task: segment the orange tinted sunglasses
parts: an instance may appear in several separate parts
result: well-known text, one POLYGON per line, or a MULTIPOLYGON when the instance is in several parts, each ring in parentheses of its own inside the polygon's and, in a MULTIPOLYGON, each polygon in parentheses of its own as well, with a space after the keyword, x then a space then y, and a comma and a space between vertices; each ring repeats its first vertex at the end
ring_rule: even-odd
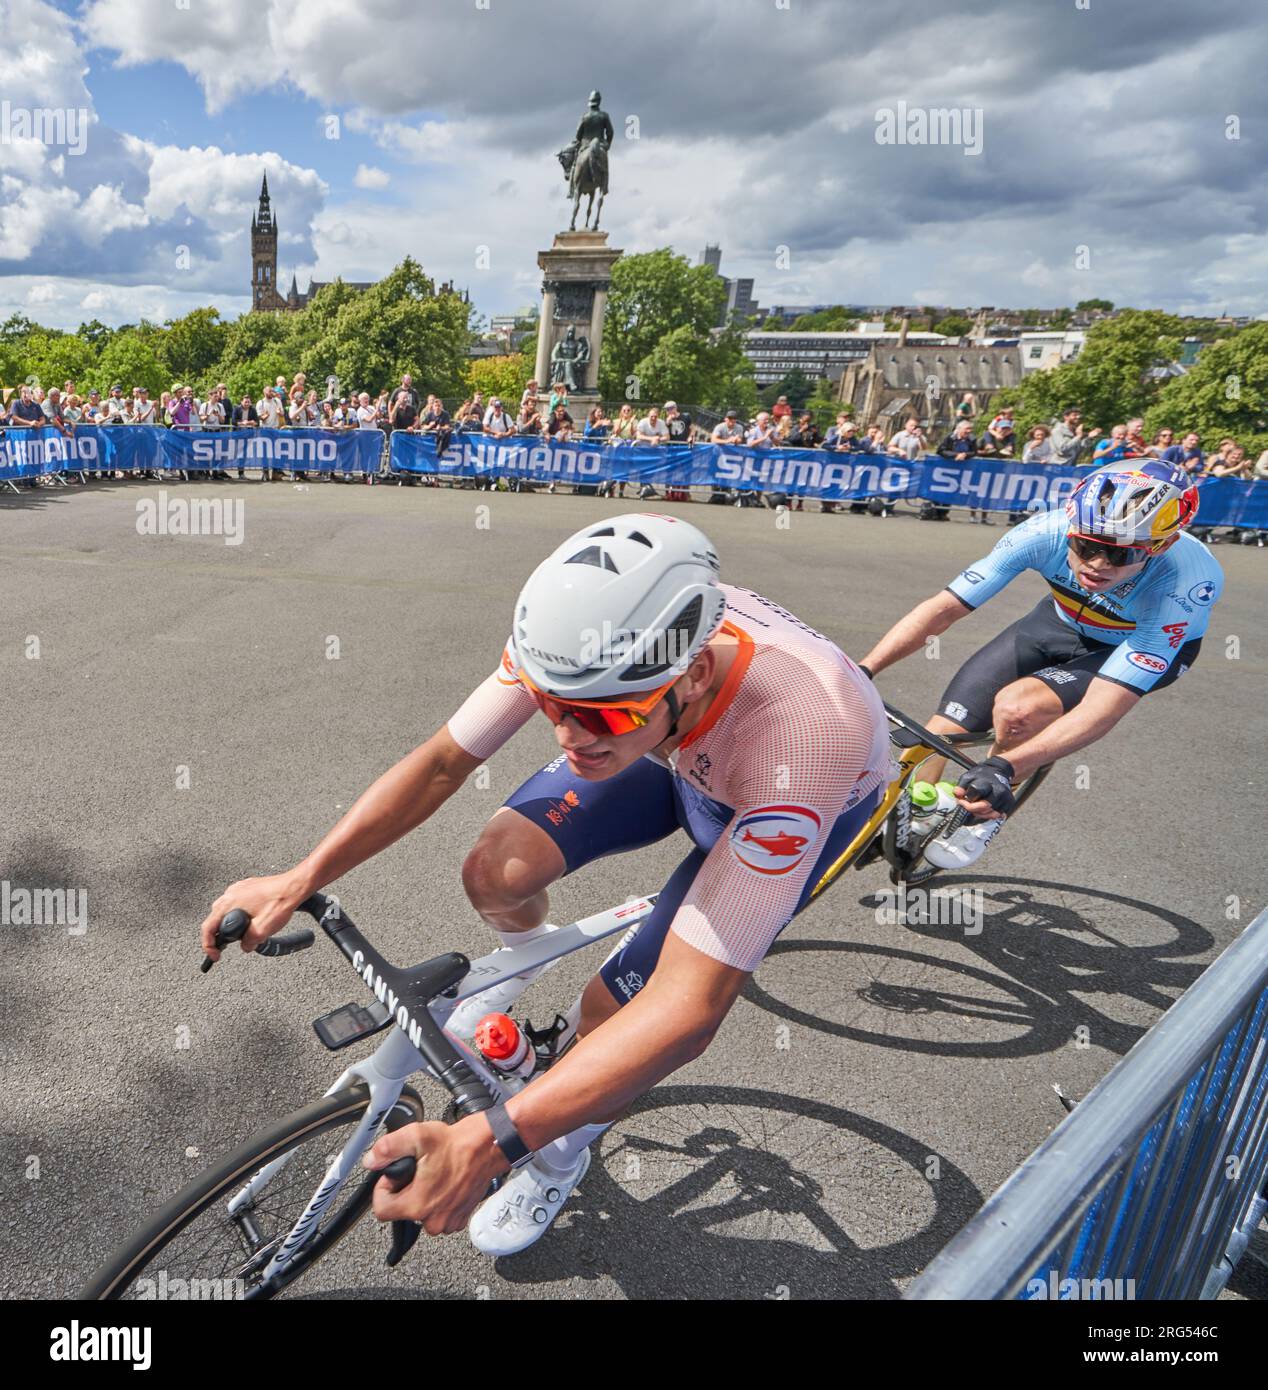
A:
POLYGON ((538 689, 521 669, 515 674, 551 722, 557 724, 567 717, 573 717, 585 731, 599 737, 624 735, 647 725, 652 712, 677 681, 677 676, 659 688, 642 694, 636 699, 614 701, 572 701, 559 699, 538 689))

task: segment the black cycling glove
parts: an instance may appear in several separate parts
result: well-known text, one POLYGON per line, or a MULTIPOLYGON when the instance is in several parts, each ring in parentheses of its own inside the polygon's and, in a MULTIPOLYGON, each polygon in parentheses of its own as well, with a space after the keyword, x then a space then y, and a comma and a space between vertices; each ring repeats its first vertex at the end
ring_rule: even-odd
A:
POLYGON ((1016 802, 1011 783, 1016 773, 1009 760, 994 755, 966 771, 957 783, 970 801, 985 801, 995 810, 1005 814, 1009 813, 1015 808, 1016 802))

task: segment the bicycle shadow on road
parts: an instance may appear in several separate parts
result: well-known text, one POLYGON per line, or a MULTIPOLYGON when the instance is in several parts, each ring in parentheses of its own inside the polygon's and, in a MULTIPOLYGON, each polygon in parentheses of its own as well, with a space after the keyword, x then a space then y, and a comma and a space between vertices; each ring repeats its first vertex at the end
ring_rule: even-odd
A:
MULTIPOLYGON (((988 969, 899 947, 852 941, 779 939, 768 955, 771 960, 795 958, 804 953, 844 953, 885 963, 866 972, 837 1019, 787 1003, 772 982, 773 971, 760 969, 743 992, 748 1001, 782 1018, 828 1034, 878 1046, 933 1055, 1016 1057, 1054 1051, 1069 1044, 1073 1031, 1083 1025, 1096 1045, 1124 1055, 1150 1026, 1115 1018, 1089 1001, 1087 995, 1120 996, 1162 1013, 1175 1001, 1167 989, 1183 991, 1204 971, 1215 937, 1191 919, 1162 906, 1099 890, 1013 877, 959 876, 938 880, 934 889, 973 893, 983 909, 971 928, 911 919, 894 931, 952 943, 973 953, 988 969), (913 1025, 893 1032, 873 1024, 879 1010, 889 1018, 906 1015, 913 1025), (977 1036, 964 1037, 968 1023, 977 1036)), ((878 894, 859 900, 868 909, 883 904, 878 894)))

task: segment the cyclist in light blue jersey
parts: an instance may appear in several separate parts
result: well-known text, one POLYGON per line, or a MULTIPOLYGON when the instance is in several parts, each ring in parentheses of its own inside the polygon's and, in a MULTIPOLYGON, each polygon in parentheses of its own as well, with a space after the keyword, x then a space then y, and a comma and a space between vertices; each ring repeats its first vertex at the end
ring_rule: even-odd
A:
POLYGON ((926 859, 944 868, 963 867, 978 860, 1013 806, 1012 786, 1037 768, 1099 740, 1146 694, 1169 686, 1193 665, 1223 585, 1223 571, 1205 546, 1184 532, 1197 513, 1197 487, 1184 471, 1159 460, 1135 455, 1089 474, 1062 510, 1035 516, 1001 538, 991 552, 898 622, 860 663, 877 674, 982 605, 1025 570, 1038 571, 1050 592, 1033 610, 972 656, 953 677, 928 728, 937 733, 996 730, 992 756, 962 776, 956 794, 974 819, 925 847, 926 859))

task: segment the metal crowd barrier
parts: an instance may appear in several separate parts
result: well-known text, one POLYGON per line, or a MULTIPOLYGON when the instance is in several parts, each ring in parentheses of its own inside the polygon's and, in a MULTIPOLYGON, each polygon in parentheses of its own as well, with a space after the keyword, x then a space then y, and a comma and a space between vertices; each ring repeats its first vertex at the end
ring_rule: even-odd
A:
POLYGON ((904 1294, 912 1300, 1065 1298, 1208 1299, 1218 1296, 1264 1214, 1268 1166, 1268 915, 1266 910, 1241 934, 1000 1188, 904 1294))

